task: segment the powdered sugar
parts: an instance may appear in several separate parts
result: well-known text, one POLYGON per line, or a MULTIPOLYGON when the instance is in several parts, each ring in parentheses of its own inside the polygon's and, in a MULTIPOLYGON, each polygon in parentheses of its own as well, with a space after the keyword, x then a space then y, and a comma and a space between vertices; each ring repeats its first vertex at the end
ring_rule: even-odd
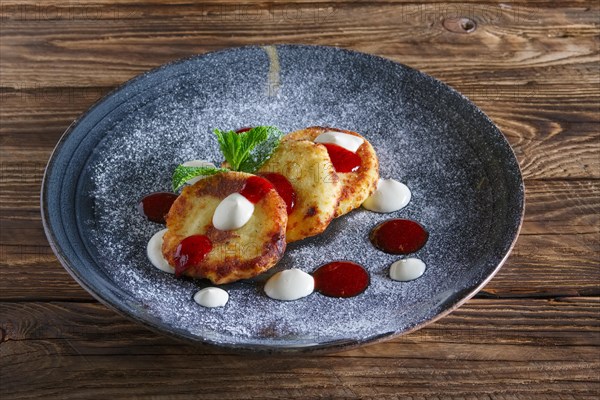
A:
POLYGON ((456 295, 477 286, 498 264, 497 244, 487 242, 492 222, 492 191, 481 155, 469 147, 470 135, 464 136, 465 129, 476 129, 457 113, 447 112, 453 98, 437 94, 438 86, 412 71, 378 59, 345 52, 299 47, 280 47, 278 52, 281 69, 277 91, 269 91, 269 57, 260 47, 235 52, 215 53, 189 61, 182 74, 150 84, 132 110, 114 112, 114 122, 88 164, 95 215, 89 240, 100 256, 100 264, 117 286, 127 291, 147 312, 167 325, 216 343, 290 346, 344 340, 360 341, 392 332, 401 332, 430 319, 459 300, 456 295), (361 132, 378 150, 382 176, 404 181, 414 194, 411 203, 399 212, 383 215, 359 209, 333 221, 324 234, 289 245, 284 257, 274 269, 251 281, 224 285, 231 298, 224 308, 207 309, 196 304, 191 296, 208 283, 177 278, 153 268, 145 254, 147 241, 164 226, 146 221, 135 209, 140 197, 153 191, 169 191, 173 167, 187 160, 202 159, 218 164, 223 160, 211 132, 212 128, 229 129, 257 125, 275 125, 287 132, 312 125, 332 126, 361 132), (364 265, 371 275, 371 284, 361 296, 344 299, 329 298, 316 293, 297 301, 283 302, 270 299, 262 291, 263 282, 274 272, 293 267, 309 272, 332 260, 349 260, 364 265), (400 257, 379 252, 369 242, 368 233, 377 223, 394 216, 418 220, 430 233, 429 242, 416 255, 429 266, 421 278, 411 282, 395 282, 388 278, 388 267, 400 257))

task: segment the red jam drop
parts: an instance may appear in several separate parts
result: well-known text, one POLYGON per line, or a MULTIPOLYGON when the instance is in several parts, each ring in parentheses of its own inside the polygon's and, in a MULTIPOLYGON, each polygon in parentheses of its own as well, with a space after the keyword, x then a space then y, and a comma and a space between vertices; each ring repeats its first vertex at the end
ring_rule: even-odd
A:
POLYGON ((414 221, 406 219, 392 219, 383 222, 374 227, 370 233, 369 237, 373 245, 382 251, 393 254, 408 254, 413 253, 422 248, 427 241, 429 236, 428 232, 418 223, 414 221))
POLYGON ((246 132, 252 129, 252 127, 244 127, 237 129, 235 132, 239 134, 240 133, 246 132))
POLYGON ((297 195, 288 179, 284 176, 280 174, 276 173, 264 173, 260 175, 272 183, 275 189, 280 196, 285 201, 288 215, 292 212, 294 208, 296 203, 296 199, 297 195))
POLYGON ((342 147, 335 144, 329 143, 323 143, 327 150, 330 158, 334 167, 337 172, 356 172, 360 168, 362 163, 361 159, 357 154, 350 151, 342 147))
POLYGON ((336 261, 324 265, 318 268, 313 274, 315 282, 315 290, 326 296, 333 297, 344 298, 356 296, 363 292, 368 287, 370 280, 368 272, 360 265, 353 262, 345 261, 336 261))
POLYGON ((273 184, 266 179, 258 176, 252 176, 246 180, 245 185, 240 192, 240 194, 247 198, 251 203, 255 204, 263 198, 269 191, 274 189, 273 184))
POLYGON ((174 201, 177 199, 178 195, 173 193, 165 192, 156 192, 148 195, 141 199, 141 200, 138 204, 138 211, 150 221, 158 223, 165 224, 165 216, 169 211, 174 201))
POLYGON ((193 235, 182 240, 176 248, 176 252, 174 257, 176 265, 175 266, 175 275, 179 276, 188 269, 193 266, 198 266, 212 249, 212 244, 209 238, 204 235, 193 235))

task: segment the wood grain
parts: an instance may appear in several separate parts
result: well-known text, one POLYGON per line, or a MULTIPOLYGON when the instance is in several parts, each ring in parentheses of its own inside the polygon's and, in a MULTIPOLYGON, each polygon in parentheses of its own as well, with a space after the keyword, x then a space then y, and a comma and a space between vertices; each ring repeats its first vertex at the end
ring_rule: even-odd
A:
POLYGON ((66 398, 215 398, 442 399, 583 399, 600 397, 600 186, 600 4, 583 0, 450 1, 421 4, 410 0, 261 2, 242 0, 209 0, 166 4, 165 0, 76 2, 27 0, 7 0, 0 3, 0 393, 2 399, 66 398), (415 333, 380 344, 328 356, 268 357, 230 354, 212 347, 193 347, 156 334, 129 321, 94 301, 60 266, 45 240, 39 213, 39 191, 44 168, 53 147, 69 124, 104 94, 141 72, 179 58, 236 45, 296 43, 333 45, 383 56, 427 72, 468 96, 492 118, 513 146, 525 177, 527 206, 521 237, 506 264, 483 291, 452 314, 415 333), (465 18, 477 28, 467 35, 457 24, 457 17, 465 18))
MULTIPOLYGON (((525 179, 565 179, 600 178, 600 143, 598 139, 597 106, 600 96, 587 96, 578 100, 582 105, 574 105, 567 111, 560 111, 571 98, 568 94, 555 94, 556 98, 550 102, 542 92, 536 92, 515 100, 509 89, 500 89, 490 86, 488 93, 467 85, 464 91, 467 95, 473 94, 473 100, 490 116, 503 132, 513 147, 520 162, 525 179), (508 90, 504 94, 496 90, 508 90)), ((58 87, 54 88, 35 89, 19 92, 5 92, 2 98, 0 114, 3 122, 0 128, 0 161, 3 172, 10 168, 28 168, 33 161, 36 174, 42 173, 46 162, 54 145, 70 124, 102 95, 109 92, 111 88, 81 88, 58 87)), ((462 85, 454 85, 457 89, 462 90, 462 85)))
MULTIPOLYGON (((120 6, 129 11, 125 16, 114 12, 111 3, 83 15, 81 10, 62 10, 64 14, 40 11, 23 6, 24 12, 11 12, 11 8, 5 6, 4 34, 5 56, 2 80, 56 86, 61 82, 71 82, 71 86, 101 86, 113 84, 115 78, 123 81, 144 70, 179 57, 236 45, 263 43, 326 43, 390 57, 441 77, 445 70, 462 79, 483 79, 487 76, 517 69, 535 68, 540 72, 555 65, 571 66, 581 70, 593 67, 598 55, 594 37, 597 33, 598 8, 585 3, 573 3, 558 10, 545 6, 518 6, 507 8, 494 3, 472 4, 458 2, 451 6, 443 2, 425 5, 360 2, 310 3, 298 6, 271 3, 249 6, 239 3, 228 6, 212 3, 188 3, 175 6, 139 7, 135 4, 120 6), (474 34, 464 35, 449 32, 442 27, 442 20, 465 15, 479 24, 474 34), (221 35, 219 28, 227 23, 227 35, 221 35), (103 70, 103 74, 89 74, 90 70, 103 70), (378 40, 363 40, 367 33, 378 40), (577 37, 577 47, 567 38, 577 37), (428 46, 414 46, 418 41, 428 46), (33 68, 20 68, 27 63, 33 68)), ((528 74, 524 70, 520 78, 530 80, 543 76, 528 74)), ((580 73, 580 79, 593 79, 590 74, 580 73)))
POLYGON ((202 393, 204 398, 304 398, 317 396, 328 398, 390 398, 394 395, 434 397, 451 391, 454 396, 505 396, 509 398, 530 398, 538 393, 578 397, 593 396, 600 386, 588 384, 596 375, 600 360, 591 361, 600 344, 597 315, 600 310, 598 298, 580 298, 553 300, 475 300, 435 324, 411 335, 380 344, 323 357, 267 357, 230 354, 211 347, 192 347, 155 334, 125 320, 100 305, 71 303, 27 303, 3 304, 1 310, 4 337, 0 350, 6 363, 12 365, 12 373, 3 380, 3 390, 17 398, 31 399, 46 396, 70 398, 75 389, 78 397, 92 398, 100 392, 118 396, 126 392, 135 396, 186 395, 202 393), (150 386, 138 384, 150 379, 158 384, 150 386), (168 363, 168 371, 159 367, 168 363), (360 372, 356 370, 356 363, 362 366, 360 372))
MULTIPOLYGON (((519 240, 509 260, 496 277, 486 286, 481 294, 503 297, 520 296, 556 296, 599 295, 600 270, 598 266, 600 255, 598 243, 598 227, 600 211, 600 181, 541 181, 531 180, 527 185, 528 210, 519 240)), ((21 170, 8 167, 6 183, 0 183, 0 200, 13 199, 0 202, 0 216, 2 220, 0 265, 11 268, 0 268, 0 299, 5 301, 50 299, 55 300, 74 299, 89 300, 90 296, 73 281, 56 260, 45 240, 40 216, 37 210, 40 174, 33 174, 28 177, 27 190, 16 184, 21 170)), ((34 168, 37 164, 32 164, 25 169, 34 168)))

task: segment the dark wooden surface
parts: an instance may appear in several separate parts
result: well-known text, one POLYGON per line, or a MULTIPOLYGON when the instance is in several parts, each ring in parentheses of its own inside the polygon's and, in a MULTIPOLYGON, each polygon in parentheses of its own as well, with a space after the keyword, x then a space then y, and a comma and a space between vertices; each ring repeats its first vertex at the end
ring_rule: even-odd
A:
POLYGON ((168 5, 162 1, 74 2, 0 1, 0 399, 177 398, 238 399, 245 398, 385 398, 442 399, 449 398, 520 399, 543 398, 571 399, 596 398, 600 395, 600 134, 599 5, 597 1, 464 2, 422 3, 400 1, 332 2, 304 1, 299 3, 190 1, 168 5), (78 286, 57 261, 48 246, 41 225, 38 201, 42 171, 55 143, 69 124, 98 98, 122 82, 150 68, 181 57, 227 47, 259 43, 301 43, 334 45, 384 56, 427 72, 465 93, 493 119, 513 145, 526 179, 527 209, 521 236, 506 265, 482 292, 451 315, 415 333, 380 344, 332 355, 295 357, 263 357, 227 354, 219 349, 189 346, 150 332, 107 309, 78 286), (472 33, 464 33, 455 18, 466 17, 478 25, 472 33))

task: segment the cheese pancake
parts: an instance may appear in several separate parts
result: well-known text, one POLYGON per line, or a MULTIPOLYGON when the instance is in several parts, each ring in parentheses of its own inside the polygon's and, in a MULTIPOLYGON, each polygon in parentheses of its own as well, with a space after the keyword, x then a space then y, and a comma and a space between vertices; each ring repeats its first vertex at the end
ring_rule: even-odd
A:
POLYGON ((334 169, 326 149, 323 145, 304 140, 291 141, 282 141, 277 149, 271 157, 259 170, 257 174, 274 173, 282 175, 287 178, 296 193, 296 204, 288 218, 286 237, 288 242, 292 242, 316 235, 324 231, 334 217, 342 191, 342 185, 334 169))
POLYGON ((379 165, 377 156, 375 151, 371 144, 362 136, 355 132, 341 129, 315 126, 293 132, 284 137, 284 142, 300 140, 306 140, 313 141, 321 134, 330 131, 340 132, 362 138, 364 141, 357 150, 356 153, 360 158, 361 164, 360 168, 354 172, 336 172, 342 184, 342 191, 339 204, 335 213, 335 217, 343 215, 358 207, 375 191, 379 177, 379 165))
POLYGON ((261 199, 254 204, 254 211, 247 223, 240 228, 231 230, 219 230, 213 226, 212 219, 216 209, 223 199, 233 193, 239 193, 245 186, 248 179, 254 175, 240 172, 223 172, 206 178, 184 188, 181 194, 175 201, 166 217, 167 231, 164 236, 162 251, 165 258, 171 266, 175 267, 177 260, 176 253, 179 245, 185 238, 196 235, 205 235, 211 242, 212 248, 198 264, 187 267, 181 274, 194 278, 207 278, 215 284, 222 284, 253 277, 267 270, 276 264, 283 255, 286 245, 285 234, 287 223, 286 204, 274 189, 268 190, 261 199))

